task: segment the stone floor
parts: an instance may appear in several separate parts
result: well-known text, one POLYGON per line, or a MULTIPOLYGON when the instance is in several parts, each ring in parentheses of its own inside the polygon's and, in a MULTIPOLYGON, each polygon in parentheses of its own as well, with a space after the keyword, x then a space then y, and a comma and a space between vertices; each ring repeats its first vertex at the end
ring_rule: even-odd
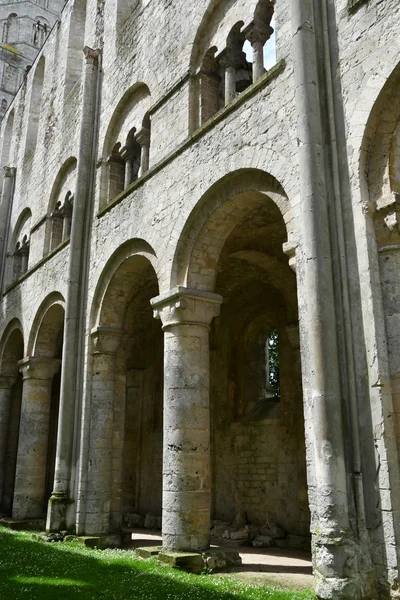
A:
MULTIPOLYGON (((315 586, 312 574, 311 556, 307 553, 299 551, 276 548, 256 548, 241 546, 234 547, 229 544, 229 549, 237 549, 242 559, 242 565, 231 569, 228 573, 238 579, 251 583, 262 585, 270 585, 284 588, 297 589, 311 589, 315 586)), ((159 531, 137 529, 132 531, 132 540, 124 546, 133 549, 137 547, 154 546, 161 544, 161 536, 159 531)))

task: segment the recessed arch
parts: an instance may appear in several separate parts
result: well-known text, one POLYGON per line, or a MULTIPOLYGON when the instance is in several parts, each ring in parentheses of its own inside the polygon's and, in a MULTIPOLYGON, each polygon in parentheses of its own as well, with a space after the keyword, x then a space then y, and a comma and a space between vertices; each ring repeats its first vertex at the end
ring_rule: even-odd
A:
MULTIPOLYGON (((104 268, 97 284, 92 305, 90 322, 92 327, 101 326, 104 322, 105 317, 104 310, 105 299, 111 280, 120 267, 130 259, 136 258, 136 263, 139 269, 145 268, 149 263, 157 276, 157 262, 155 252, 148 242, 142 239, 135 238, 126 242, 116 250, 107 262, 104 268)), ((109 324, 120 322, 115 309, 112 310, 113 317, 109 324)), ((128 292, 129 282, 126 281, 124 287, 126 295, 128 292)))
POLYGON ((20 420, 22 393, 22 377, 18 367, 24 355, 24 340, 22 327, 20 321, 15 318, 7 325, 0 342, 0 397, 1 401, 0 418, 0 512, 4 515, 11 516, 13 507, 17 455, 19 440, 20 420))
POLYGON ((54 358, 61 359, 62 338, 64 323, 65 301, 63 296, 58 292, 53 292, 43 300, 34 319, 29 336, 27 347, 27 356, 54 358))
POLYGON ((37 140, 41 110, 42 97, 45 71, 45 57, 42 55, 39 60, 35 70, 32 82, 30 103, 29 106, 29 115, 26 139, 25 154, 29 153, 35 148, 37 140))
POLYGON ((259 207, 269 203, 276 207, 276 211, 280 213, 287 229, 287 237, 292 234, 291 227, 293 227, 290 204, 285 192, 280 184, 274 177, 263 171, 256 169, 241 169, 225 176, 213 185, 198 202, 190 215, 182 232, 174 257, 171 278, 171 288, 180 285, 199 288, 212 291, 216 274, 216 265, 223 246, 230 233, 248 211, 253 210, 257 211, 259 207), (202 256, 201 247, 208 248, 207 253, 206 265, 200 265, 196 257, 202 256), (196 280, 196 273, 205 275, 202 283, 196 280), (218 227, 218 235, 212 232, 214 227, 218 227))
POLYGON ((103 144, 103 157, 106 158, 111 154, 113 148, 118 141, 123 143, 133 127, 139 130, 142 125, 144 119, 151 106, 151 95, 148 86, 142 82, 137 82, 126 91, 118 102, 115 108, 106 132, 103 144))
POLYGON ((20 320, 14 317, 10 322, 5 329, 0 342, 0 374, 14 375, 18 375, 18 362, 23 357, 24 351, 24 341, 23 330, 20 320))
POLYGON ((86 21, 86 8, 87 0, 75 0, 74 2, 67 5, 67 10, 70 11, 67 61, 65 75, 64 95, 67 96, 75 84, 79 80, 81 76, 84 57, 83 55, 86 21))

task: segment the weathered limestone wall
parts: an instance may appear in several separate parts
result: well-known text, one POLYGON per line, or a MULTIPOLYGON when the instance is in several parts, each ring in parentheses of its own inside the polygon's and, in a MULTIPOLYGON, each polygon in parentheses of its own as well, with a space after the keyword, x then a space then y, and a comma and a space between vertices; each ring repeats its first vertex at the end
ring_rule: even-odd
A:
MULTIPOLYGON (((16 168, 15 189, 3 188, 12 200, 10 211, 2 207, 8 221, 0 242, 7 255, 0 315, 0 341, 12 321, 19 320, 24 340, 24 356, 32 355, 42 309, 50 295, 68 298, 69 235, 52 245, 54 210, 69 192, 77 196, 76 172, 82 173, 81 118, 89 109, 96 118, 92 186, 89 164, 86 197, 80 197, 83 206, 94 206, 85 235, 88 252, 76 257, 88 283, 77 303, 85 329, 79 362, 86 380, 77 393, 77 415, 70 442, 77 451, 72 468, 68 524, 81 532, 102 533, 119 529, 122 511, 161 512, 161 486, 165 487, 166 545, 207 543, 208 498, 212 498, 213 517, 230 520, 241 507, 252 521, 261 523, 268 517, 291 533, 307 535, 310 520, 306 494, 306 464, 313 533, 318 532, 321 514, 337 514, 330 498, 343 498, 345 527, 332 517, 332 530, 313 555, 323 598, 360 597, 344 587, 359 584, 369 570, 380 580, 382 598, 387 597, 387 579, 396 596, 399 480, 397 426, 391 426, 399 368, 397 289, 398 260, 392 248, 389 260, 376 248, 377 202, 400 193, 391 183, 389 164, 397 164, 397 150, 379 152, 384 132, 394 132, 398 109, 389 125, 384 108, 395 96, 396 84, 381 108, 378 97, 400 60, 399 14, 395 0, 370 0, 351 13, 347 1, 303 3, 304 11, 312 5, 310 32, 315 30, 319 61, 318 87, 311 101, 322 109, 321 125, 324 160, 307 183, 307 164, 298 162, 312 144, 298 132, 311 115, 296 114, 296 85, 307 78, 291 47, 307 29, 292 30, 293 4, 287 0, 275 3, 278 65, 199 128, 199 70, 205 51, 214 46, 224 53, 228 33, 239 20, 248 27, 257 1, 198 2, 150 0, 131 3, 120 0, 69 0, 59 25, 52 31, 2 123, 0 165, 16 168), (261 303, 267 320, 279 321, 282 379, 280 416, 257 423, 241 424, 234 402, 249 406, 258 394, 249 374, 260 367, 240 350, 242 341, 235 327, 236 297, 246 297, 255 311, 261 303), (121 267, 132 256, 144 257, 154 270, 153 282, 147 289, 146 303, 161 293, 161 311, 181 309, 168 304, 170 291, 181 285, 187 292, 176 292, 180 303, 191 288, 222 295, 221 317, 211 325, 211 454, 206 441, 208 412, 207 329, 212 319, 194 325, 185 314, 178 323, 161 313, 166 338, 165 359, 173 374, 165 373, 164 422, 161 416, 162 360, 160 324, 137 328, 135 319, 150 323, 136 302, 135 273, 144 284, 140 270, 121 267), (324 170, 329 239, 323 240, 325 268, 315 286, 332 279, 333 294, 326 307, 327 289, 306 290, 305 284, 318 256, 306 254, 317 237, 308 236, 312 213, 304 214, 305 189, 315 189, 324 170), (174 503, 180 488, 171 471, 182 451, 182 479, 198 493, 199 477, 187 478, 187 472, 197 459, 206 483, 198 505, 201 515, 199 530, 190 536, 177 530, 181 517, 174 503), (121 190, 126 182, 125 146, 131 133, 142 151, 139 179, 118 196, 109 193, 110 156, 118 141, 121 145, 114 175, 121 190), (198 458, 191 455, 190 435, 172 391, 201 413, 202 449, 198 458), (99 67, 93 59, 96 105, 83 106, 83 46, 100 50, 99 67), (318 356, 334 366, 337 357, 323 354, 337 343, 340 366, 337 373, 322 372, 318 390, 333 376, 341 394, 314 398, 315 373, 321 373, 318 356), (314 291, 335 329, 332 339, 313 339, 319 309, 308 304, 314 291), (29 237, 28 271, 16 281, 13 256, 20 237, 29 237), (185 378, 199 359, 202 369, 201 393, 194 399, 185 378), (292 335, 300 317, 306 425, 304 437, 299 348, 292 335), (317 429, 315 413, 338 415, 337 431, 317 429), (270 199, 282 216, 280 226, 263 211, 270 199), (103 319, 104 301, 109 285, 112 311, 103 319), (334 560, 329 535, 343 543, 334 560), (328 447, 336 432, 344 438, 343 447, 328 447), (150 129, 149 162, 142 143, 150 129), (340 475, 332 477, 331 451, 340 475), (120 280, 115 289, 110 283, 119 268, 120 280), (179 424, 181 448, 172 438, 179 424), (287 265, 295 266, 298 259, 297 281, 287 265), (244 389, 242 396, 231 392, 234 387, 244 389), (326 483, 329 494, 320 493, 326 483)), ((396 230, 389 245, 397 245, 396 230)))

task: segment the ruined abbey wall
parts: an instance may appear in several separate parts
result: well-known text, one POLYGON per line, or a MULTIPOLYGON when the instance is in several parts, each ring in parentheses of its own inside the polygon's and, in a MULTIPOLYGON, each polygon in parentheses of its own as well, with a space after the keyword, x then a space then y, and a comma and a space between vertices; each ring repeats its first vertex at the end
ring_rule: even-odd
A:
POLYGON ((243 511, 251 527, 278 526, 286 536, 278 544, 307 548, 310 536, 319 598, 397 598, 399 541, 398 384, 400 349, 398 342, 398 203, 400 196, 399 106, 400 14, 395 1, 232 0, 201 2, 150 0, 69 0, 6 114, 1 126, 0 279, 0 424, 0 476, 1 512, 18 519, 47 517, 48 529, 71 528, 78 534, 119 535, 132 514, 161 516, 165 549, 198 550, 208 545, 210 527, 228 526, 243 511), (280 390, 272 389, 268 339, 277 331, 280 390))

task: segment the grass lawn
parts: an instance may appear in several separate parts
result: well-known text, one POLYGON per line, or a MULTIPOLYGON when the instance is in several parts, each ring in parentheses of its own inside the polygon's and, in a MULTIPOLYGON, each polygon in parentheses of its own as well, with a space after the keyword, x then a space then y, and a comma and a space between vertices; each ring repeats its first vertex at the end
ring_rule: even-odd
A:
POLYGON ((28 600, 72 600, 76 599, 123 600, 137 599, 148 600, 282 600, 315 600, 313 592, 282 591, 264 587, 258 587, 237 583, 227 577, 214 578, 206 575, 196 576, 159 566, 154 560, 144 561, 135 558, 134 552, 118 550, 98 550, 88 549, 75 542, 47 543, 33 540, 31 534, 24 532, 16 532, 0 527, 0 600, 12 600, 22 598, 28 600))

